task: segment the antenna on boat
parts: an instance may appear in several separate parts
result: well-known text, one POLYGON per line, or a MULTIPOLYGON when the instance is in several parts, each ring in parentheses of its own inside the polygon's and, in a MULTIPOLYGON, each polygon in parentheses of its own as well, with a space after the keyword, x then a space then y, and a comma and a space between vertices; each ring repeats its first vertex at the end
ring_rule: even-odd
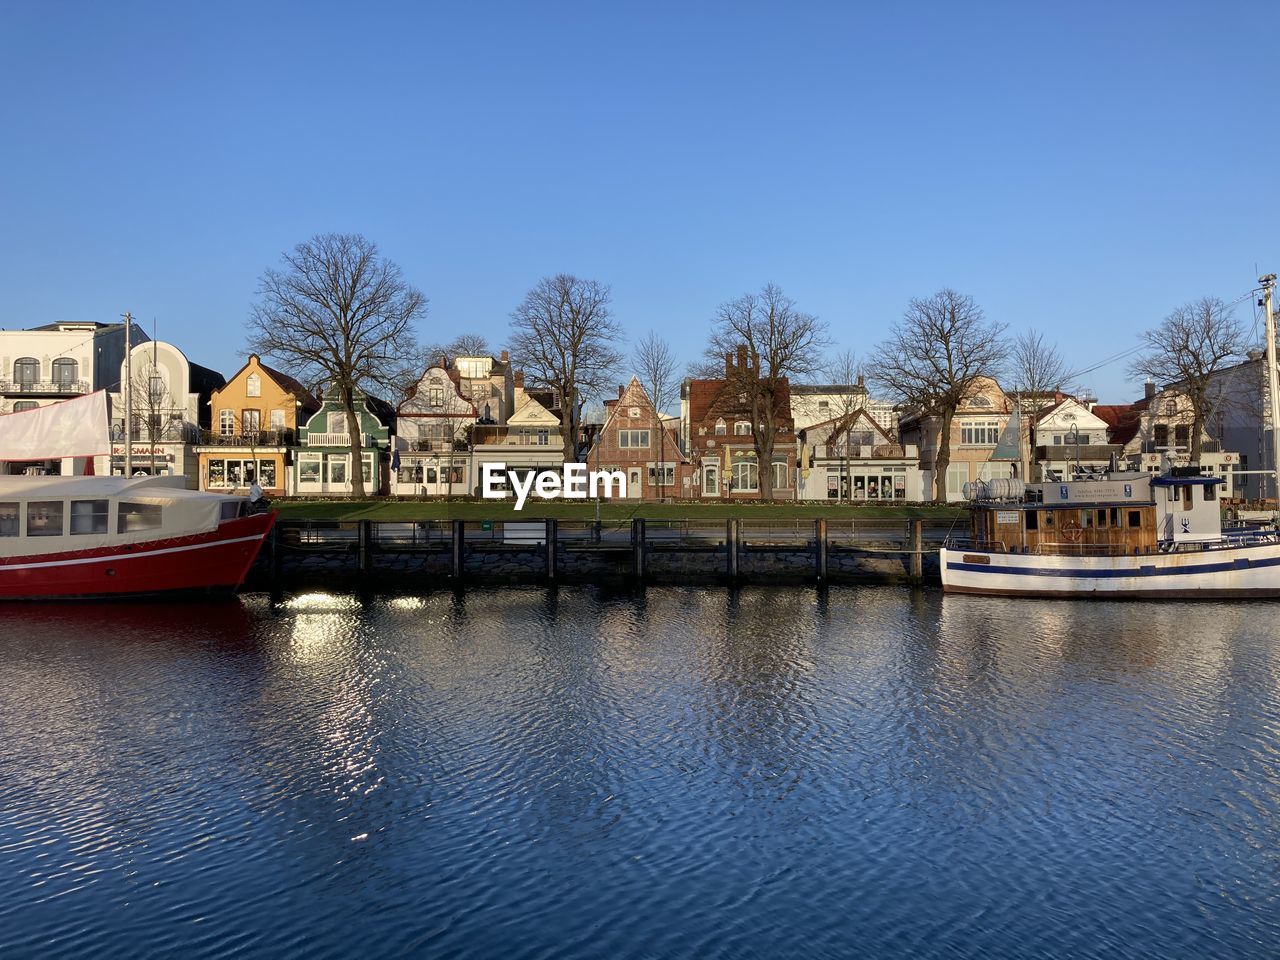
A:
POLYGON ((131 393, 131 330, 133 319, 131 313, 127 311, 123 316, 125 323, 125 380, 122 391, 122 396, 124 403, 124 442, 125 450, 124 474, 127 479, 132 473, 132 466, 131 453, 132 448, 131 421, 132 398, 131 393))
POLYGON ((1264 311, 1271 430, 1272 436, 1272 469, 1275 487, 1275 496, 1280 502, 1280 386, 1278 382, 1276 344, 1276 315, 1273 305, 1273 292, 1276 281, 1276 274, 1272 273, 1258 277, 1263 296, 1260 303, 1264 311))

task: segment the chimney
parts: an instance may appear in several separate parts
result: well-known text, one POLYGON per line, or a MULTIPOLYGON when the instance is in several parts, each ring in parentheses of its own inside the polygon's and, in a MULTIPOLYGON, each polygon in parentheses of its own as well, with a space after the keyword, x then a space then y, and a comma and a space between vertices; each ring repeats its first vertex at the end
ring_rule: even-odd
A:
POLYGON ((509 350, 502 350, 500 356, 500 360, 503 362, 509 362, 509 350))
POLYGON ((857 383, 857 387, 861 390, 865 392, 865 378, 863 374, 858 374, 856 379, 857 383))
POLYGON ((725 374, 726 378, 731 377, 733 372, 733 357, 732 353, 726 353, 725 358, 725 374))
POLYGON ((620 400, 624 397, 625 393, 625 387, 622 385, 618 385, 618 399, 620 400))
POLYGON ((1156 394, 1156 387, 1154 381, 1148 377, 1144 385, 1144 393, 1145 399, 1150 400, 1154 398, 1156 394))
POLYGON ((515 388, 519 389, 523 389, 524 385, 524 372, 520 370, 514 372, 513 379, 515 388))
POLYGON ((737 365, 739 372, 744 373, 748 370, 748 355, 746 345, 739 345, 737 349, 737 365))
POLYGON ((446 355, 442 354, 440 358, 440 365, 442 369, 448 369, 448 359, 446 355))

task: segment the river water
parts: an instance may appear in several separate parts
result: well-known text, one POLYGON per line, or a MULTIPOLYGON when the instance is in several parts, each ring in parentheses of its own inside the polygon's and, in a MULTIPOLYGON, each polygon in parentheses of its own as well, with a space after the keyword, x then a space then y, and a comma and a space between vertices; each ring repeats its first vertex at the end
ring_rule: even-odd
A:
POLYGON ((955 597, 898 588, 655 589, 619 594, 583 587, 382 598, 321 594, 194 605, 8 606, 0 643, 0 957, 288 956, 575 957, 1275 957, 1280 943, 1280 649, 1274 604, 1082 603, 955 597))

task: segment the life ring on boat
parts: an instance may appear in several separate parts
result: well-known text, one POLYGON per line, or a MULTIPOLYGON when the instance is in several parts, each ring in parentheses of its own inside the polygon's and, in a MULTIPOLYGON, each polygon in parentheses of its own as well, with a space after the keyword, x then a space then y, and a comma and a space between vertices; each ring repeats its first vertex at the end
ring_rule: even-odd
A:
POLYGON ((1061 529, 1061 533, 1064 539, 1071 543, 1078 543, 1082 534, 1082 529, 1079 523, 1073 520, 1069 520, 1062 525, 1061 529))

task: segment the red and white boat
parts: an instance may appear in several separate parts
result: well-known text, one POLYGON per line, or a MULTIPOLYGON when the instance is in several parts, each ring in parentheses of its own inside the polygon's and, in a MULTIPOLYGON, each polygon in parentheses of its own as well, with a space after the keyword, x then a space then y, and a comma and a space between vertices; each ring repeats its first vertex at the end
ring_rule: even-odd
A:
POLYGON ((274 522, 275 512, 250 513, 248 498, 184 489, 182 477, 4 476, 0 478, 0 599, 99 598, 163 594, 232 592, 242 583, 274 522))

